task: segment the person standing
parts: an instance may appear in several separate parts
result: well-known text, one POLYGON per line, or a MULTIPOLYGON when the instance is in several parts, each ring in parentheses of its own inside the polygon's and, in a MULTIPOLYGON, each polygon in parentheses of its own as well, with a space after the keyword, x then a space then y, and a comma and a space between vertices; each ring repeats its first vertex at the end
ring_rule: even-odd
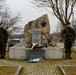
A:
POLYGON ((67 26, 63 31, 62 29, 61 35, 64 40, 64 45, 66 57, 66 59, 72 59, 71 56, 71 51, 72 53, 71 48, 73 43, 75 39, 75 33, 73 29, 70 25, 70 22, 67 22, 66 26, 67 26))
POLYGON ((6 44, 8 39, 8 33, 6 29, 4 29, 4 25, 2 21, 0 24, 0 59, 5 59, 6 48, 6 44))

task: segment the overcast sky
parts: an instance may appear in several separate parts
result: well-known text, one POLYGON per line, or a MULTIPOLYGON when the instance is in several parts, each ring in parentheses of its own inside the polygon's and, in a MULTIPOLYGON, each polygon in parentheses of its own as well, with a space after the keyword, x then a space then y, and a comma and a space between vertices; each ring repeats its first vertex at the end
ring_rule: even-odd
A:
POLYGON ((22 13, 22 18, 23 16, 22 23, 21 22, 23 28, 28 22, 36 19, 45 14, 48 14, 50 25, 50 29, 51 27, 50 32, 51 33, 53 33, 56 29, 56 25, 58 21, 58 20, 55 16, 51 15, 52 14, 47 11, 42 10, 41 12, 41 9, 35 9, 37 8, 33 7, 33 3, 32 5, 28 0, 6 0, 6 3, 9 8, 11 11, 12 12, 15 14, 18 13, 22 13))

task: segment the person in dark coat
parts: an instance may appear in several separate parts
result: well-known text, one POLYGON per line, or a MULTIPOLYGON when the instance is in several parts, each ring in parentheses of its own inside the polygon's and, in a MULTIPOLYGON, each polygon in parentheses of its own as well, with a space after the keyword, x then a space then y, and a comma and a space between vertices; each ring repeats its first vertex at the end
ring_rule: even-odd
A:
POLYGON ((6 44, 8 39, 8 33, 6 29, 4 29, 4 25, 2 21, 0 24, 0 59, 5 59, 6 48, 6 44))
POLYGON ((72 59, 71 56, 71 51, 72 53, 71 48, 75 39, 75 32, 71 26, 70 25, 70 21, 69 23, 68 21, 67 26, 63 31, 62 29, 61 35, 64 40, 64 45, 65 49, 66 59, 72 59))

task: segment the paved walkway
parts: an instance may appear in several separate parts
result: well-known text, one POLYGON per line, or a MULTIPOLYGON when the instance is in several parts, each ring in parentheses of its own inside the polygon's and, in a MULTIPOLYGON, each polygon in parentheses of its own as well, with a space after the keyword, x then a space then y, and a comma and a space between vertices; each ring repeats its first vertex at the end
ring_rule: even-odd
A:
POLYGON ((60 69, 59 70, 59 65, 76 65, 76 53, 72 53, 72 58, 74 59, 70 60, 72 59, 67 60, 65 59, 65 55, 63 51, 63 59, 59 60, 45 60, 44 62, 34 63, 28 63, 27 60, 10 60, 7 55, 5 60, 1 59, 0 60, 0 66, 3 65, 8 66, 6 65, 14 66, 12 65, 16 66, 20 66, 20 64, 23 68, 22 71, 20 75, 62 75, 62 73, 60 69))

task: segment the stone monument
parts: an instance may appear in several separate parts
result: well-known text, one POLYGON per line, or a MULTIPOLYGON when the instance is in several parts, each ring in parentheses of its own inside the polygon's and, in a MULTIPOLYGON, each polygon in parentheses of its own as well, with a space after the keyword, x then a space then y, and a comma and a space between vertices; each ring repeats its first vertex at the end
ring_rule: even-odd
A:
POLYGON ((40 29, 41 31, 41 42, 44 43, 48 43, 48 40, 51 38, 50 33, 50 26, 48 16, 46 13, 45 15, 44 15, 37 19, 29 22, 29 23, 25 25, 24 29, 24 33, 25 45, 27 47, 31 47, 32 41, 32 30, 36 29, 40 29))
POLYGON ((29 23, 25 25, 24 30, 24 43, 20 44, 16 46, 16 45, 10 48, 9 53, 9 58, 12 59, 28 59, 32 57, 41 56, 45 59, 62 59, 62 50, 60 48, 56 47, 50 47, 44 48, 46 47, 40 48, 39 47, 34 49, 33 51, 31 46, 33 42, 34 43, 37 43, 35 42, 43 44, 44 43, 45 43, 49 44, 51 39, 50 32, 50 27, 49 20, 47 14, 44 15, 37 19, 29 22, 29 23))

